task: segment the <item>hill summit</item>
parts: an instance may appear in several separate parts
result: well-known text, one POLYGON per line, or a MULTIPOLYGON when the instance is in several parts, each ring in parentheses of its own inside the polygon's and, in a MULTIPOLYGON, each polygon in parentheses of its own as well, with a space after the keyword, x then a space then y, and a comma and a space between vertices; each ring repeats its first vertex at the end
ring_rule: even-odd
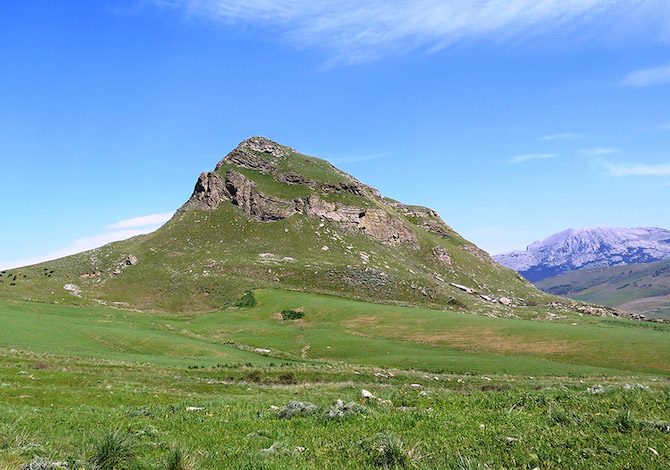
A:
POLYGON ((557 298, 540 292, 514 272, 495 263, 489 255, 451 229, 433 209, 396 202, 321 159, 311 157, 262 137, 252 137, 241 143, 212 169, 199 175, 191 196, 169 222, 155 232, 72 256, 6 273, 13 281, 0 283, 0 297, 77 304, 104 304, 144 310, 181 311, 206 311, 234 306, 246 291, 262 288, 308 291, 383 303, 424 306, 503 316, 515 316, 548 311, 535 306, 555 304, 557 298))

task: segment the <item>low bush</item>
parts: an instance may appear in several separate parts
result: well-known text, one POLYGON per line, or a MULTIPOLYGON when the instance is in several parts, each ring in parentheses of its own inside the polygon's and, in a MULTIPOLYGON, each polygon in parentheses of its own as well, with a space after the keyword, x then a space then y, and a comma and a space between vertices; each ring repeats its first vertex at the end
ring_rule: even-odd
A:
POLYGON ((246 291, 238 300, 235 305, 240 308, 249 308, 257 306, 257 301, 253 292, 254 291, 246 291))
POLYGON ((316 405, 308 402, 292 401, 286 405, 277 413, 277 417, 283 419, 290 419, 294 417, 304 416, 308 416, 314 414, 319 409, 316 405))
POLYGON ((341 400, 337 400, 337 402, 328 410, 327 417, 334 420, 344 419, 353 415, 361 414, 365 412, 365 407, 359 404, 354 402, 350 402, 346 403, 341 400))
POLYGON ((290 309, 286 309, 288 310, 282 310, 281 315, 283 320, 296 320, 304 317, 304 312, 300 310, 290 309))

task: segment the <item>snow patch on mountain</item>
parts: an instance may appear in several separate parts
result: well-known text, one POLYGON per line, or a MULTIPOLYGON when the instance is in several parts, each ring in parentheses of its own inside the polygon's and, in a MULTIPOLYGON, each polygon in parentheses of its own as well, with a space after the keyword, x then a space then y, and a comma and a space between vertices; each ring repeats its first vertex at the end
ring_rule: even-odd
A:
POLYGON ((518 272, 531 281, 535 281, 565 272, 599 266, 614 266, 635 263, 652 262, 670 258, 670 229, 654 228, 609 228, 569 229, 555 234, 541 241, 534 242, 523 251, 515 251, 494 256, 497 262, 518 272))

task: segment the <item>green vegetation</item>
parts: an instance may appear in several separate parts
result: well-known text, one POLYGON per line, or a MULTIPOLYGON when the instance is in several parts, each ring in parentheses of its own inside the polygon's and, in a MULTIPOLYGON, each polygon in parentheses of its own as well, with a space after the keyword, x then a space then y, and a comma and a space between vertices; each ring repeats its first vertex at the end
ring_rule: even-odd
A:
POLYGON ((354 205, 354 220, 368 207, 379 209, 363 228, 297 213, 273 222, 257 221, 227 199, 214 210, 183 210, 157 232, 56 261, 0 273, 0 469, 202 469, 555 468, 645 468, 670 466, 670 325, 581 315, 566 302, 538 291, 459 236, 428 209, 403 205, 374 196, 370 188, 337 190, 357 182, 324 161, 300 155, 262 139, 243 157, 261 159, 243 167, 224 162, 218 171, 234 169, 253 179, 267 196, 289 198, 317 195, 323 201, 354 205), (404 242, 376 238, 369 233, 395 224, 408 231, 404 242), (275 174, 264 169, 274 157, 275 174))
POLYGON ((275 290, 255 291, 256 306, 201 314, 151 314, 101 307, 81 307, 0 300, 0 468, 15 468, 26 463, 75 462, 78 467, 129 468, 351 468, 428 468, 540 467, 557 468, 650 467, 668 465, 670 417, 670 347, 668 325, 584 317, 549 322, 503 319, 424 309, 375 304, 313 294, 275 290), (301 321, 282 321, 276 312, 306 310, 310 314, 301 321))
POLYGON ((288 309, 286 309, 281 311, 281 316, 283 320, 295 320, 303 318, 305 314, 302 310, 288 309))
POLYGON ((251 291, 246 291, 238 301, 236 304, 237 307, 244 308, 249 308, 257 306, 257 302, 253 292, 251 291))

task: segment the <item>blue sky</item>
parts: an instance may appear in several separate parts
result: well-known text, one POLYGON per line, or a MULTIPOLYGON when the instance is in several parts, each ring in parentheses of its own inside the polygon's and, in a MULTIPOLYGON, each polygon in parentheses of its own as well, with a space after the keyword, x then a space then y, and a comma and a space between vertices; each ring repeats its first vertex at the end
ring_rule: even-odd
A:
POLYGON ((92 1, 5 0, 0 7, 0 180, 3 200, 0 212, 0 267, 12 266, 69 253, 153 229, 189 197, 198 174, 209 169, 238 142, 252 135, 264 135, 309 154, 324 157, 395 199, 436 208, 450 226, 492 253, 518 248, 568 227, 617 226, 670 226, 670 4, 664 0, 476 0, 466 3, 453 0, 322 0, 108 0, 92 1))

